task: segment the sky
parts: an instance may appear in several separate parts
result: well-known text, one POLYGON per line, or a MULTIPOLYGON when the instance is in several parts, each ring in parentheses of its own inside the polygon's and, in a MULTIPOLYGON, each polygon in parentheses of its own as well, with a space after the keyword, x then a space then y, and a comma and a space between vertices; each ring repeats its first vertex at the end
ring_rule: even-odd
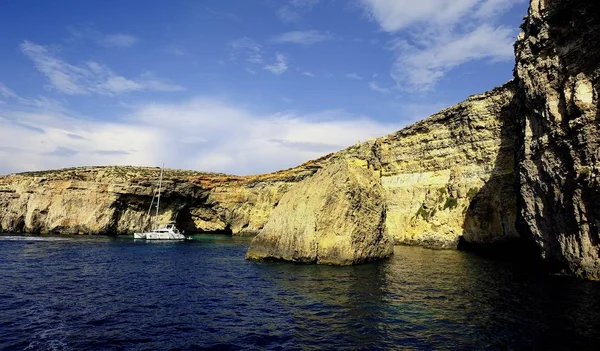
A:
POLYGON ((511 80, 514 60, 513 46, 528 5, 526 0, 144 0, 62 1, 26 0, 0 2, 0 174, 24 171, 91 165, 123 165, 156 166, 237 174, 257 174, 288 168, 371 138, 391 133, 475 94, 484 92, 511 80))

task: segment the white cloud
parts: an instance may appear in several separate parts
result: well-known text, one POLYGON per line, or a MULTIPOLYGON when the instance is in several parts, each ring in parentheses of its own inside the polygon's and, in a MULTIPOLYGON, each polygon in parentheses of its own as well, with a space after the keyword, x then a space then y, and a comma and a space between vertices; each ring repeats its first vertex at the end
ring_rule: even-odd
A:
POLYGON ((349 73, 345 75, 347 77, 345 78, 356 80, 362 80, 363 78, 357 74, 355 73, 349 73))
POLYGON ((0 96, 7 98, 12 98, 16 97, 16 94, 14 92, 1 82, 0 83, 0 96))
POLYGON ((332 40, 333 38, 331 34, 314 30, 308 30, 306 31, 295 31, 283 33, 271 38, 271 43, 285 43, 305 45, 308 46, 320 42, 332 40))
POLYGON ((517 4, 525 2, 527 0, 485 0, 480 6, 477 10, 474 16, 482 18, 490 18, 502 14, 517 4))
POLYGON ((484 59, 497 60, 511 60, 513 56, 512 45, 514 41, 512 29, 504 27, 493 27, 486 25, 482 25, 463 35, 436 40, 422 47, 417 47, 402 41, 396 43, 397 58, 392 69, 392 76, 402 87, 412 90, 429 90, 450 70, 467 62, 484 59))
POLYGON ((116 74, 107 67, 96 62, 91 61, 79 66, 70 64, 58 57, 45 47, 25 40, 20 46, 22 52, 33 61, 37 69, 48 78, 51 87, 60 92, 70 95, 98 94, 105 95, 112 95, 135 91, 182 91, 183 87, 161 80, 150 73, 146 73, 136 79, 130 79, 116 74))
POLYGON ((319 3, 319 0, 281 0, 282 5, 279 6, 276 12, 277 17, 282 21, 288 23, 294 23, 300 21, 301 17, 305 14, 311 11, 314 6, 319 3))
POLYGON ((81 39, 86 39, 91 40, 102 46, 109 47, 129 48, 139 42, 139 38, 129 34, 119 33, 105 34, 100 32, 92 27, 82 27, 78 28, 72 27, 67 27, 71 35, 70 40, 81 39))
POLYGON ((269 71, 274 74, 279 75, 283 73, 288 69, 287 62, 287 57, 283 54, 277 53, 275 56, 275 61, 271 64, 266 65, 265 64, 264 69, 269 71))
POLYGON ((247 37, 243 37, 235 40, 229 43, 230 50, 230 60, 234 61, 239 59, 243 60, 248 63, 253 64, 259 64, 263 62, 263 53, 262 46, 252 39, 247 37))
POLYGON ((305 71, 307 72, 303 72, 302 74, 309 77, 316 77, 314 76, 316 75, 311 72, 305 71))
POLYGON ((177 56, 189 56, 190 54, 189 52, 176 46, 172 45, 170 46, 169 46, 163 51, 166 53, 170 55, 177 56))
POLYGON ((119 34, 114 34, 106 35, 99 39, 99 44, 109 47, 117 47, 126 48, 132 46, 140 40, 132 35, 117 33, 119 34))
POLYGON ((386 88, 379 86, 377 82, 373 81, 370 81, 368 85, 371 90, 381 93, 385 94, 389 94, 391 92, 389 88, 386 88))
POLYGON ((500 26, 496 23, 500 15, 524 0, 423 0, 419 1, 405 0, 360 0, 368 14, 378 23, 382 30, 394 36, 393 47, 397 56, 391 72, 399 88, 412 91, 420 91, 432 89, 438 81, 444 77, 447 72, 465 63, 476 60, 489 60, 493 62, 513 59, 512 48, 517 29, 500 26))
POLYGON ((382 29, 388 32, 395 32, 409 27, 416 24, 438 25, 451 25, 455 23, 475 7, 480 0, 421 0, 417 1, 409 0, 360 0, 366 8, 370 15, 378 22, 382 29))
POLYGON ((279 75, 288 70, 288 57, 284 54, 280 53, 276 53, 273 61, 266 63, 264 57, 268 54, 259 43, 252 39, 247 37, 243 37, 230 42, 228 46, 230 50, 229 61, 232 62, 239 62, 244 66, 244 70, 251 74, 257 74, 256 69, 262 65, 262 68, 274 74, 279 75))
POLYGON ((167 167, 244 174, 268 172, 290 167, 351 145, 358 141, 386 134, 397 129, 397 125, 386 125, 362 116, 355 116, 339 111, 323 111, 319 113, 306 115, 289 112, 267 115, 256 114, 214 99, 200 97, 183 102, 167 104, 149 103, 138 105, 115 122, 98 121, 64 111, 43 108, 32 109, 16 105, 0 108, 0 173, 86 165, 141 165, 156 166, 164 161, 167 167))

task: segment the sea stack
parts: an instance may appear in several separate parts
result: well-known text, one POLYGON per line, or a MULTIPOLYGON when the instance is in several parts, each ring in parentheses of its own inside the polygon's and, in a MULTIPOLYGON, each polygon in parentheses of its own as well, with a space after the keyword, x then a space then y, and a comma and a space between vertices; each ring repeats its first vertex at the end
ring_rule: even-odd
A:
POLYGON ((379 177, 379 172, 368 167, 367 162, 356 158, 338 160, 324 168, 313 176, 297 184, 284 195, 260 234, 253 239, 246 255, 247 259, 260 260, 281 260, 302 263, 311 263, 335 265, 348 265, 366 262, 388 257, 393 253, 393 242, 386 229, 385 222, 386 209, 382 186, 379 177))

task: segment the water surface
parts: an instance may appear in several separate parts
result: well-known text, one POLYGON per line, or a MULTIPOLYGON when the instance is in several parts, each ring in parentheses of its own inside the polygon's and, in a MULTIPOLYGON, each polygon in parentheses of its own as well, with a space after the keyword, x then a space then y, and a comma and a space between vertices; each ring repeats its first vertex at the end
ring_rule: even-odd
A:
POLYGON ((386 261, 351 267, 339 267, 249 262, 243 259, 250 240, 223 236, 194 236, 195 240, 186 242, 149 242, 123 238, 97 237, 61 237, 0 235, 0 350, 161 350, 232 349, 302 350, 477 349, 596 349, 600 342, 600 284, 567 277, 547 275, 524 261, 489 259, 468 252, 430 250, 414 247, 395 247, 395 257, 386 261))

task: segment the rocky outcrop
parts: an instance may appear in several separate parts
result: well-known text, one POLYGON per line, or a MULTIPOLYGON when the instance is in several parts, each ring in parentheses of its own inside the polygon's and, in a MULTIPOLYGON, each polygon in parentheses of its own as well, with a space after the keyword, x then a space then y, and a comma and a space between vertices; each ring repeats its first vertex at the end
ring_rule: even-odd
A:
MULTIPOLYGON (((209 173, 169 170, 165 174, 159 221, 163 223, 173 221, 186 232, 228 232, 238 235, 255 235, 261 230, 283 195, 295 184, 311 176, 321 168, 338 160, 351 158, 363 160, 370 168, 379 172, 387 211, 385 222, 387 230, 397 243, 413 244, 454 249, 462 238, 471 243, 485 244, 505 241, 518 236, 513 226, 516 214, 513 163, 516 123, 514 95, 515 84, 510 83, 488 93, 474 96, 421 122, 390 135, 359 144, 291 169, 264 175, 242 177, 209 173)), ((159 168, 119 167, 85 167, 54 171, 30 172, 0 177, 0 231, 35 233, 50 233, 129 234, 149 224, 148 208, 156 189, 159 168)))
MULTIPOLYGON (((386 254, 379 241, 385 231, 398 243, 455 249, 461 242, 473 245, 492 245, 524 238, 536 243, 543 259, 561 270, 586 277, 600 279, 600 78, 600 2, 587 0, 531 0, 529 12, 515 46, 516 63, 514 80, 487 93, 470 97, 465 101, 395 133, 354 146, 295 168, 265 175, 242 177, 197 172, 167 171, 160 221, 176 221, 180 228, 190 231, 223 231, 235 234, 255 234, 265 229, 255 240, 248 257, 329 263, 354 263, 386 254), (362 204, 350 198, 334 196, 334 190, 361 200, 362 204), (370 249, 360 240, 375 241, 370 249), (347 160, 363 164, 358 169, 347 160), (359 221, 369 230, 361 230, 359 221)), ((124 167, 98 167, 18 174, 0 177, 0 231, 74 233, 131 233, 148 223, 147 209, 151 201, 158 169, 124 167)))
POLYGON ((543 258, 559 269, 590 278, 600 278, 600 120, 598 95, 600 88, 600 4, 596 1, 570 0, 532 0, 527 19, 515 46, 516 58, 515 75, 519 83, 520 92, 524 107, 522 114, 522 136, 519 160, 519 186, 522 229, 535 240, 543 258))
MULTIPOLYGON (((393 134, 359 144, 291 169, 265 175, 243 177, 197 172, 168 170, 165 175, 160 222, 174 221, 187 232, 213 231, 228 232, 238 235, 255 235, 261 230, 284 193, 298 182, 311 176, 321 168, 338 160, 351 158, 363 160, 370 168, 379 172, 387 211, 384 224, 395 242, 443 248, 455 248, 461 239, 473 244, 489 244, 518 238, 514 223, 516 215, 516 194, 514 186, 514 149, 517 123, 514 82, 487 93, 471 97, 464 102, 393 134)), ((89 167, 55 171, 31 172, 0 177, 0 231, 36 233, 102 233, 125 234, 138 230, 149 223, 148 208, 154 194, 159 173, 158 168, 114 167, 89 167)))
POLYGON ((347 265, 360 263, 391 256, 393 249, 392 239, 388 236, 385 224, 385 202, 378 171, 369 168, 366 161, 354 158, 336 160, 311 177, 300 182, 284 195, 260 234, 253 239, 248 250, 246 257, 250 259, 263 260, 282 260, 295 262, 340 265, 347 265))
MULTIPOLYGON (((83 234, 130 234, 150 225, 149 207, 156 189, 160 170, 156 168, 130 167, 83 167, 53 171, 30 172, 0 177, 0 232, 83 234)), ((159 223, 176 222, 179 228, 189 232, 225 232, 241 235, 254 235, 261 229, 278 201, 291 185, 313 174, 319 168, 313 164, 324 160, 309 162, 296 168, 267 175, 241 177, 210 173, 173 170, 166 170, 161 199, 159 223)))

